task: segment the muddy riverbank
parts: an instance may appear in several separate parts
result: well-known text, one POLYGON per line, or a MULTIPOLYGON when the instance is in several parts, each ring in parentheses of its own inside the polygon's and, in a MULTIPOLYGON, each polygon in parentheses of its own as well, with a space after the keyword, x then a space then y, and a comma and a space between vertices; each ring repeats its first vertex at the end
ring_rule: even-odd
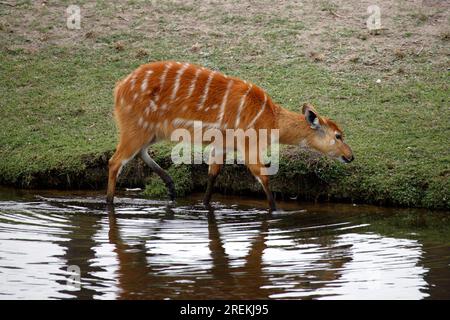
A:
MULTIPOLYGON (((392 186, 392 188, 372 185, 365 180, 357 165, 345 165, 299 148, 284 148, 281 152, 279 172, 271 178, 271 187, 277 199, 303 201, 361 203, 390 206, 415 207, 424 207, 434 209, 449 209, 448 191, 441 190, 441 199, 427 202, 431 192, 435 191, 432 186, 413 181, 409 184, 392 186), (410 190, 418 198, 413 202, 406 198, 410 190), (399 188, 405 188, 405 196, 399 192, 399 188)), ((55 167, 50 170, 43 171, 39 170, 16 176, 12 179, 5 176, 0 177, 0 185, 29 189, 58 189, 63 190, 74 189, 100 190, 106 188, 108 160, 114 151, 109 151, 96 155, 84 156, 81 160, 83 164, 76 170, 70 170, 63 166, 55 167)), ((183 197, 195 192, 201 192, 205 190, 207 175, 207 164, 173 166, 169 154, 150 152, 162 167, 170 171, 176 184, 178 197, 183 197)), ((262 189, 244 165, 225 165, 216 183, 216 192, 227 195, 241 195, 264 196, 262 189)), ((152 174, 151 170, 139 159, 135 159, 125 167, 118 181, 119 188, 133 188, 137 187, 145 189, 144 194, 151 198, 164 199, 166 194, 165 187, 157 176, 152 174)))

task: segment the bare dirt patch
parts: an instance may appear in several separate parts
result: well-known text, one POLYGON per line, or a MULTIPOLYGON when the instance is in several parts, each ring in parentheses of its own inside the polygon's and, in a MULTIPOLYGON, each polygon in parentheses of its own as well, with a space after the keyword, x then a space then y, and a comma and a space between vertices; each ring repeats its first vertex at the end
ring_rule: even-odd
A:
POLYGON ((134 49, 136 55, 152 55, 145 49, 153 40, 173 39, 182 49, 188 48, 200 55, 208 55, 211 48, 221 47, 224 51, 240 46, 243 60, 252 60, 252 56, 263 55, 265 51, 271 51, 286 47, 285 51, 279 51, 280 60, 285 56, 303 56, 334 70, 369 70, 375 68, 380 71, 393 72, 413 71, 417 64, 430 64, 440 69, 448 67, 450 6, 448 1, 427 0, 405 1, 377 1, 381 15, 381 30, 374 33, 367 29, 366 22, 369 16, 367 9, 373 2, 352 0, 288 1, 197 1, 193 0, 179 1, 117 1, 113 3, 79 2, 82 17, 80 30, 69 30, 66 25, 66 4, 43 1, 26 2, 9 0, 10 5, 0 4, 2 20, 0 25, 1 43, 9 51, 22 50, 34 52, 50 45, 80 47, 118 46, 122 49, 134 49), (125 42, 126 35, 132 35, 125 42))

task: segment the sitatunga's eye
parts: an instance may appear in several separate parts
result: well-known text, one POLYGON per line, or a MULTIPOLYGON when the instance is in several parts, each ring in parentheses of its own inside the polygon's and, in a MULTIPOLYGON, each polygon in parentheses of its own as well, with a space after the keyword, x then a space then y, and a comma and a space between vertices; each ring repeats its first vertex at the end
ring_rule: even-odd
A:
POLYGON ((336 133, 335 137, 336 137, 337 140, 342 140, 342 135, 340 133, 336 133))

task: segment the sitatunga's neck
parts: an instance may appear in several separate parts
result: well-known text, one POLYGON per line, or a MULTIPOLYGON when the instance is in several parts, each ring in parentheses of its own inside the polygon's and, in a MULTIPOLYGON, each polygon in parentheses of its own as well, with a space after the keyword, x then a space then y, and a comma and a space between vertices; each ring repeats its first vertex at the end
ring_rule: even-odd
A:
POLYGON ((281 144, 294 145, 298 145, 311 134, 312 134, 312 130, 305 120, 305 116, 299 113, 293 112, 281 107, 277 107, 279 111, 277 119, 277 127, 279 130, 279 141, 281 144))

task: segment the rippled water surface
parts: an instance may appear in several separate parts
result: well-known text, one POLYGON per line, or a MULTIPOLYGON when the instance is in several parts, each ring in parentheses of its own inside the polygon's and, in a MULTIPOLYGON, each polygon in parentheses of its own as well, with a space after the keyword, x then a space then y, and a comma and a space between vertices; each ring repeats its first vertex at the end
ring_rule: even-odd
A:
POLYGON ((294 204, 283 204, 284 211, 268 215, 263 201, 215 197, 214 210, 207 210, 199 204, 198 198, 183 201, 171 206, 164 202, 141 199, 130 194, 119 198, 114 209, 105 207, 103 195, 42 192, 19 194, 12 190, 0 189, 0 299, 48 299, 80 298, 85 299, 257 299, 261 298, 280 299, 399 299, 450 298, 450 258, 449 213, 378 208, 369 206, 294 204), (77 270, 80 270, 80 284, 77 278, 77 270))

